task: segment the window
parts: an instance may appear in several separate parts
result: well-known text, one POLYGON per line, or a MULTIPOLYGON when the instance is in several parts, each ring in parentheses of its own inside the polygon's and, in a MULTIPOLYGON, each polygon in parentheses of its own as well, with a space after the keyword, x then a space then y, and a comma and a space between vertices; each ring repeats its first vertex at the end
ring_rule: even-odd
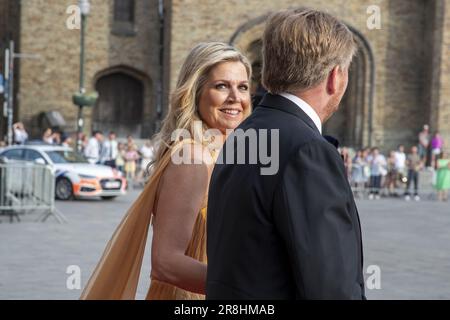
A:
POLYGON ((1 155, 7 158, 9 160, 24 160, 23 153, 23 149, 14 149, 6 151, 1 155))
POLYGON ((114 0, 112 33, 119 36, 133 36, 136 34, 135 25, 135 0, 114 0))
POLYGON ((50 158, 53 163, 57 164, 78 163, 88 163, 84 156, 78 153, 71 151, 62 150, 60 151, 46 151, 46 153, 50 158))
POLYGON ((115 0, 114 3, 114 21, 121 22, 125 22, 134 23, 134 0, 115 0))
POLYGON ((45 161, 43 162, 47 162, 45 160, 40 153, 34 150, 25 150, 25 160, 28 161, 33 161, 33 162, 38 159, 41 159, 45 161))

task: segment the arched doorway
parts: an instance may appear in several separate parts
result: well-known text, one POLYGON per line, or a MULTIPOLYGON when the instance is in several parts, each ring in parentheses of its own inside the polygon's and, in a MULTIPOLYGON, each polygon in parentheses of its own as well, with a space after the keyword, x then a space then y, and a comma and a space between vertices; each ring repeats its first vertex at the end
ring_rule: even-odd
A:
POLYGON ((247 54, 247 58, 251 61, 252 69, 251 90, 251 94, 255 94, 257 89, 261 82, 262 62, 262 58, 261 54, 262 50, 262 39, 257 39, 250 43, 248 47, 247 54))
POLYGON ((144 85, 140 80, 128 74, 118 71, 101 76, 96 83, 96 89, 99 93, 99 98, 96 105, 93 110, 92 121, 92 126, 93 130, 100 130, 106 133, 113 130, 119 136, 124 136, 131 135, 135 137, 141 137, 142 133, 143 106, 144 104, 144 85))
MULTIPOLYGON (((375 75, 375 69, 373 55, 370 45, 363 35, 351 26, 349 26, 350 30, 354 33, 358 46, 358 51, 349 70, 349 82, 347 90, 342 100, 339 111, 324 125, 323 133, 335 136, 339 140, 341 145, 357 148, 372 145, 373 110, 373 106, 375 75)), ((248 57, 254 69, 254 74, 252 78, 252 93, 255 92, 260 84, 261 78, 262 57, 261 54, 262 45, 261 40, 264 29, 264 25, 268 16, 264 15, 250 21, 241 26, 233 35, 230 40, 230 44, 235 46, 248 57)))
POLYGON ((359 50, 354 58, 349 70, 349 77, 347 89, 342 99, 338 111, 323 125, 323 134, 335 137, 340 141, 340 145, 356 148, 361 148, 364 144, 364 132, 367 123, 366 119, 367 115, 364 109, 364 88, 360 88, 365 84, 360 80, 365 78, 364 71, 364 61, 361 50, 359 50))

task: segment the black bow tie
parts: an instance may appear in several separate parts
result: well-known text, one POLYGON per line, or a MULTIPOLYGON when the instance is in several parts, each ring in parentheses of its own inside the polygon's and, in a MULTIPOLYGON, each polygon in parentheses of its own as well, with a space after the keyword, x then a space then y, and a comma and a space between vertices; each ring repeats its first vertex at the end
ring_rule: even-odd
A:
POLYGON ((331 136, 326 135, 322 136, 330 143, 337 148, 339 147, 339 141, 335 138, 331 136))

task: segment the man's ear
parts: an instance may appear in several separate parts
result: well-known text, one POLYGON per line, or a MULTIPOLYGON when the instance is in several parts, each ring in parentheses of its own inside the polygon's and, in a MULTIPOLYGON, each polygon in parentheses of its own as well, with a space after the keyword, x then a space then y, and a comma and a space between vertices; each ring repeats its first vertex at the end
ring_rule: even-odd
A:
POLYGON ((340 75, 339 72, 341 71, 339 66, 335 66, 330 72, 328 76, 327 83, 327 93, 330 95, 334 95, 337 91, 339 89, 338 84, 338 80, 340 75))

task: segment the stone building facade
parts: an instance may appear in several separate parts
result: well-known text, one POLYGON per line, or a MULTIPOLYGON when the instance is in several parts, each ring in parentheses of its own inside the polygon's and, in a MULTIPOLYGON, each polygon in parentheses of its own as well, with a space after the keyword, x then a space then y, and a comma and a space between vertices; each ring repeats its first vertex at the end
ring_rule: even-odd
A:
MULTIPOLYGON (((248 55, 255 69, 254 84, 259 82, 258 76, 261 64, 261 38, 266 18, 272 11, 285 8, 305 6, 327 11, 344 21, 354 33, 360 48, 351 68, 349 86, 339 111, 325 126, 326 132, 336 135, 344 144, 356 147, 379 145, 385 150, 393 148, 400 143, 413 144, 423 124, 429 123, 432 131, 439 130, 450 145, 450 0, 236 0, 225 1, 199 0, 91 0, 91 13, 88 19, 86 77, 90 90, 98 89, 101 97, 97 105, 86 113, 86 130, 115 128, 122 133, 131 133, 146 138, 156 130, 167 109, 170 91, 174 88, 181 65, 190 48, 200 41, 221 41, 231 43, 248 55), (116 18, 119 1, 122 12, 127 1, 133 4, 134 23, 131 32, 116 18)), ((78 89, 79 49, 79 31, 66 28, 68 6, 76 4, 77 0, 21 0, 19 37, 20 51, 41 54, 41 60, 20 60, 17 95, 18 117, 38 131, 37 115, 48 110, 60 110, 69 125, 75 126, 77 109, 71 101, 71 95, 78 89)))
MULTIPOLYGON (((13 41, 18 44, 20 25, 20 5, 18 1, 15 2, 11 1, 0 1, 0 74, 5 75, 4 65, 5 57, 5 50, 9 45, 10 41, 13 41)), ((0 106, 1 110, 0 115, 0 130, 3 138, 3 133, 6 133, 7 127, 7 122, 4 116, 6 110, 3 110, 4 102, 4 96, 0 94, 0 106)), ((14 83, 14 88, 18 89, 17 88, 18 80, 16 76, 14 83)), ((19 67, 16 67, 16 74, 18 74, 19 67)), ((6 86, 4 89, 7 90, 6 86)), ((17 93, 17 90, 14 91, 17 93)))
POLYGON ((260 42, 267 14, 272 11, 284 8, 305 6, 327 11, 344 21, 354 32, 360 48, 352 66, 348 90, 339 111, 325 126, 325 130, 338 136, 345 144, 354 146, 379 145, 385 150, 393 148, 399 143, 414 144, 423 124, 429 123, 432 130, 439 130, 450 146, 450 58, 450 0, 294 0, 265 1, 255 0, 217 2, 188 0, 171 0, 170 31, 171 88, 174 86, 180 65, 188 50, 199 41, 219 40, 232 43, 248 55, 257 68, 260 63, 260 42), (373 14, 378 7, 381 20, 381 28, 369 28, 373 14))
MULTIPOLYGON (((84 107, 85 129, 86 133, 96 129, 107 131, 113 130, 122 136, 131 134, 137 137, 149 137, 155 129, 155 121, 158 111, 158 85, 160 75, 159 50, 160 38, 158 0, 115 1, 111 0, 90 0, 91 6, 87 20, 86 41, 85 80, 87 92, 98 91, 100 95, 97 105, 92 108, 84 107)), ((21 0, 18 21, 10 21, 10 25, 20 25, 16 51, 38 55, 39 59, 19 59, 16 63, 20 68, 16 74, 18 80, 17 93, 15 97, 15 118, 24 122, 34 136, 39 136, 42 130, 41 123, 43 113, 54 110, 59 111, 65 119, 67 131, 76 131, 78 107, 73 104, 72 95, 79 90, 80 42, 80 30, 77 24, 76 0, 21 0)), ((11 3, 20 1, 7 0, 11 3)))

